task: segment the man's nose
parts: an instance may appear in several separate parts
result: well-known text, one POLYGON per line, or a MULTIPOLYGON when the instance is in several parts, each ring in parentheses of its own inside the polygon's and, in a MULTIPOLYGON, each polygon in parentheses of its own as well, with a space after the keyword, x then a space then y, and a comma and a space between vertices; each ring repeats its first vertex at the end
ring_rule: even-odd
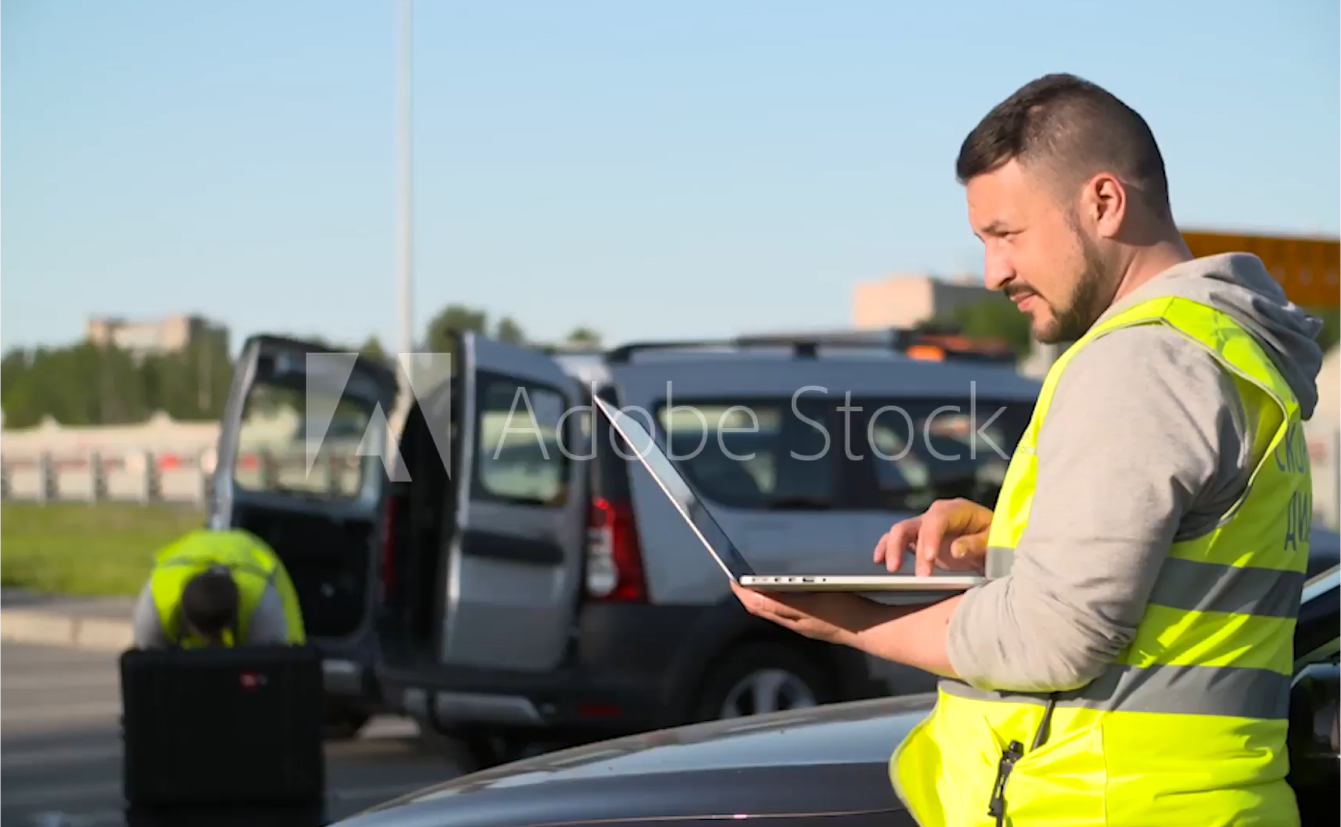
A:
POLYGON ((1015 277, 1015 271, 1008 258, 1004 256, 987 254, 984 264, 984 271, 985 285, 992 290, 1001 290, 1011 280, 1015 277))

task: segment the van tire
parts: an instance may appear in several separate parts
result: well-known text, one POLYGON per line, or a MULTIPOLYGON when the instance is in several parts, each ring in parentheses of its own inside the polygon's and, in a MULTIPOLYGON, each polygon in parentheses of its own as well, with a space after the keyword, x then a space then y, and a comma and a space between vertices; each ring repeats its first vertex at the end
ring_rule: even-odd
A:
MULTIPOLYGON (((807 699, 819 706, 837 701, 832 680, 811 649, 775 642, 757 642, 745 644, 729 650, 718 657, 702 682, 691 711, 691 720, 695 722, 716 721, 726 717, 724 708, 733 694, 739 694, 748 681, 761 679, 773 685, 782 680, 781 693, 797 700, 807 699)), ((744 709, 741 714, 755 714, 744 709)))
POLYGON ((482 730, 443 732, 420 723, 420 741, 426 751, 443 757, 455 765, 459 772, 464 775, 492 768, 515 760, 524 753, 525 745, 517 743, 514 739, 482 730))
POLYGON ((370 720, 371 715, 365 712, 337 707, 332 709, 328 713, 324 733, 324 739, 331 741, 346 741, 355 739, 370 720))
POLYGON ((507 739, 481 732, 468 734, 457 739, 453 756, 462 772, 467 774, 495 767, 510 761, 510 746, 507 739))

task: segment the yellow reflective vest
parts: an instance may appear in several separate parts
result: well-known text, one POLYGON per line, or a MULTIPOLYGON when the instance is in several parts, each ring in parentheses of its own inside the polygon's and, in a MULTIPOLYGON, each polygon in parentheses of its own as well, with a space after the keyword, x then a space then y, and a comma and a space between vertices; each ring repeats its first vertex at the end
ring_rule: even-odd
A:
POLYGON ((1117 329, 1138 325, 1166 325, 1204 347, 1234 378, 1255 431, 1257 463, 1246 490, 1220 526, 1204 536, 1172 544, 1131 643, 1101 676, 1079 690, 1037 695, 981 690, 955 680, 942 681, 933 713, 912 730, 890 759, 893 786, 922 827, 1096 827, 1184 825, 1298 825, 1295 796, 1287 783, 1287 717, 1293 662, 1293 635, 1306 569, 1311 519, 1311 474, 1298 401, 1262 347, 1224 312, 1188 299, 1168 297, 1145 302, 1096 325, 1055 364, 1046 378, 1031 421, 1011 460, 989 532, 988 571, 1009 571, 1015 548, 1028 523, 1036 478, 1035 446, 1057 383, 1071 358, 1089 343, 1117 329))
POLYGON ((252 616, 266 589, 273 583, 284 606, 290 643, 301 644, 306 640, 296 592, 285 569, 277 556, 262 540, 243 530, 217 531, 202 529, 186 534, 160 552, 151 575, 151 591, 165 635, 173 645, 189 648, 204 646, 204 639, 184 631, 180 610, 181 595, 186 583, 194 576, 212 567, 221 566, 228 569, 237 585, 239 593, 238 628, 224 633, 224 643, 229 647, 248 640, 252 616))

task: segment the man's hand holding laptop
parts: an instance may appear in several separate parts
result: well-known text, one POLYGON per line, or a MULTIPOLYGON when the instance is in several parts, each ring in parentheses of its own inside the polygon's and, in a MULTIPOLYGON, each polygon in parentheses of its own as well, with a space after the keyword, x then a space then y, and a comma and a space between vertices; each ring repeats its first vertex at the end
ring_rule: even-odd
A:
MULTIPOLYGON (((943 676, 957 678, 946 654, 945 630, 961 598, 957 595, 930 605, 890 605, 874 602, 854 592, 778 592, 758 590, 732 582, 733 591, 749 613, 812 639, 852 647, 882 658, 903 663, 943 676)), ((992 511, 968 500, 944 500, 935 502, 924 514, 896 523, 877 545, 873 557, 877 564, 884 563, 891 573, 901 569, 905 551, 913 550, 916 555, 915 569, 918 576, 930 576, 934 569, 983 572, 992 511)))
POLYGON ((888 619, 880 610, 900 608, 880 605, 851 592, 776 592, 756 590, 732 581, 731 588, 746 609, 754 615, 812 639, 859 648, 861 634, 888 619))

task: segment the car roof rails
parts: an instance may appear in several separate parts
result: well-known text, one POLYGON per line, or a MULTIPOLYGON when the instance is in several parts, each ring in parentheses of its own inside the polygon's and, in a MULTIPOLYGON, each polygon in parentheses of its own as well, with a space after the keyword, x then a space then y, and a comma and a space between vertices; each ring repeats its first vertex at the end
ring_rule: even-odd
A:
POLYGON ((742 345, 753 346, 791 346, 804 349, 812 355, 818 347, 863 348, 896 351, 903 351, 913 342, 914 332, 901 328, 888 328, 873 330, 852 330, 790 334, 747 334, 737 337, 736 341, 742 345))
POLYGON ((856 349, 865 348, 889 350, 914 360, 925 361, 983 362, 1014 365, 1016 358, 1014 352, 1002 343, 977 341, 953 331, 921 327, 915 328, 890 328, 862 331, 846 331, 809 337, 812 355, 815 346, 856 349))
POLYGON ((581 344, 549 344, 533 346, 545 355, 556 356, 604 356, 607 352, 606 348, 599 345, 581 344))
POLYGON ((608 362, 617 363, 629 363, 634 354, 646 351, 673 350, 737 349, 741 346, 734 339, 704 339, 702 340, 660 340, 636 341, 617 346, 606 351, 605 357, 608 362))
POLYGON ((636 353, 651 351, 686 350, 738 350, 744 348, 789 348, 795 358, 816 358, 820 347, 840 349, 862 349, 900 354, 912 359, 936 361, 973 361, 1014 364, 1016 357, 1006 346, 982 346, 957 333, 901 328, 880 329, 792 334, 746 334, 732 338, 716 339, 644 341, 624 344, 607 351, 606 360, 612 363, 628 363, 636 353))

